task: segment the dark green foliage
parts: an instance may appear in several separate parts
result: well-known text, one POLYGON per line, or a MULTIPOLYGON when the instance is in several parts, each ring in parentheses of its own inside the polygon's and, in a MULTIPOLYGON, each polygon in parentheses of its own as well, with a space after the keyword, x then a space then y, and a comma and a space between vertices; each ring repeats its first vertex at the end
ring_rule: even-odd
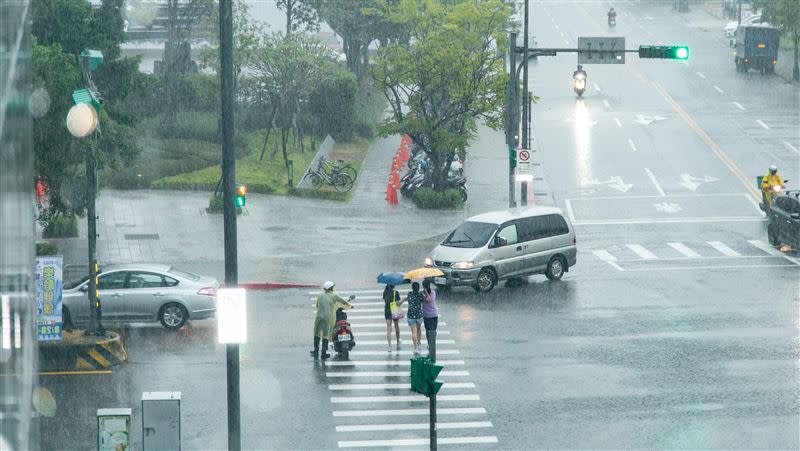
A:
POLYGON ((178 86, 178 104, 182 109, 197 110, 213 112, 219 112, 221 107, 220 104, 220 81, 219 76, 215 75, 195 74, 186 74, 181 77, 178 86))
POLYGON ((43 238, 72 238, 78 236, 78 230, 77 217, 70 215, 60 215, 49 218, 43 232, 43 238))
POLYGON ((58 247, 56 244, 47 242, 36 242, 36 256, 43 256, 56 255, 58 252, 58 247))
POLYGON ((415 205, 421 209, 456 209, 464 207, 461 194, 457 189, 450 189, 439 192, 427 187, 423 187, 415 191, 412 198, 415 205))
POLYGON ((336 141, 346 141, 352 139, 355 132, 354 127, 354 121, 356 113, 356 100, 359 93, 358 84, 355 75, 340 65, 331 65, 331 70, 327 72, 325 77, 321 79, 310 97, 309 110, 315 118, 319 136, 331 135, 336 141))

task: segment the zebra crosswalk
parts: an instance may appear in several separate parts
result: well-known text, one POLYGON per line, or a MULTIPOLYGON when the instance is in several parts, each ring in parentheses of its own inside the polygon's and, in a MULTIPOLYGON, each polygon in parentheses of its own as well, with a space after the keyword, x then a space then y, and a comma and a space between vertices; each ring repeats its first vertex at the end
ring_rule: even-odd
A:
POLYGON ((727 268, 743 266, 800 266, 800 260, 784 253, 765 242, 760 240, 746 240, 734 242, 726 242, 715 240, 687 242, 672 241, 643 244, 635 243, 590 250, 593 256, 620 271, 633 270, 651 270, 651 268, 643 268, 643 264, 657 262, 662 269, 696 269, 699 261, 711 262, 709 267, 727 268), (690 266, 675 268, 667 266, 671 263, 683 263, 690 266), (730 263, 734 260, 748 263, 730 263))
MULTIPOLYGON (((388 351, 384 330, 375 330, 380 325, 385 327, 382 306, 379 310, 374 305, 383 305, 380 290, 363 290, 358 292, 339 292, 343 297, 355 293, 357 297, 353 302, 354 308, 348 316, 356 341, 356 347, 351 351, 349 360, 343 361, 332 359, 325 362, 328 385, 338 447, 342 449, 363 448, 416 448, 429 446, 429 417, 428 398, 410 391, 410 359, 413 355, 408 325, 401 324, 401 348, 388 351)), ((498 442, 486 410, 481 405, 481 400, 466 361, 457 348, 446 323, 440 320, 438 327, 437 362, 445 366, 439 377, 445 382, 437 396, 437 444, 459 445, 463 448, 483 449, 498 442)), ((309 292, 312 300, 319 292, 309 292)), ((425 341, 423 332, 423 349, 425 341)))

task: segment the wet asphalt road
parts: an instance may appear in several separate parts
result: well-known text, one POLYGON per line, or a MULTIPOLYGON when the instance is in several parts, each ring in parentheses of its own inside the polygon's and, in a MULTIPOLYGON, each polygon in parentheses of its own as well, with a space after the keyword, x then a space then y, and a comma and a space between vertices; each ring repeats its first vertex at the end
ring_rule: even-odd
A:
MULTIPOLYGON (((573 218, 578 234, 578 264, 558 283, 536 275, 520 286, 501 286, 486 296, 464 288, 441 294, 440 361, 445 360, 446 384, 438 407, 451 410, 439 419, 449 425, 438 434, 455 449, 630 448, 689 449, 800 449, 798 378, 798 256, 778 255, 766 245, 765 224, 750 195, 756 179, 772 161, 780 165, 785 177, 799 184, 798 88, 773 77, 736 73, 719 27, 700 12, 683 19, 663 5, 620 5, 616 35, 627 37, 627 47, 674 42, 689 43, 693 54, 689 62, 628 59, 626 66, 586 66, 590 89, 581 102, 569 90, 575 55, 544 58, 531 67, 531 87, 542 98, 534 108, 535 141, 558 205, 573 218)), ((415 266, 436 241, 423 241, 360 252, 272 260, 261 264, 291 273, 312 272, 337 281, 340 292, 358 291, 357 308, 350 313, 358 345, 351 363, 316 364, 308 357, 312 312, 309 289, 251 294, 248 310, 249 343, 242 348, 242 442, 247 449, 327 449, 364 447, 419 448, 426 435, 427 405, 394 384, 407 384, 407 376, 385 374, 406 371, 407 354, 387 353, 374 273, 415 266)), ((183 438, 186 449, 223 449, 226 443, 224 349, 215 343, 214 321, 205 321, 172 335, 157 326, 132 328, 127 331, 131 362, 106 375, 48 376, 41 379, 60 405, 57 419, 39 421, 47 449, 90 449, 95 408, 134 407, 134 426, 141 425, 139 402, 142 391, 175 390, 183 391, 183 438)), ((603 4, 546 3, 533 14, 539 46, 573 46, 578 35, 606 36, 603 4)), ((409 350, 408 326, 402 325, 405 352, 409 350)))

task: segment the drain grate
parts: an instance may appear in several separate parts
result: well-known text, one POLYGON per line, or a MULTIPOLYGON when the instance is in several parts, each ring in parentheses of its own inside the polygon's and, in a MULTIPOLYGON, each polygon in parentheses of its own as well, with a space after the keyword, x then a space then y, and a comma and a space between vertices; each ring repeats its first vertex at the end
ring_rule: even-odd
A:
POLYGON ((157 234, 125 234, 125 239, 128 240, 157 240, 159 239, 159 235, 157 234))

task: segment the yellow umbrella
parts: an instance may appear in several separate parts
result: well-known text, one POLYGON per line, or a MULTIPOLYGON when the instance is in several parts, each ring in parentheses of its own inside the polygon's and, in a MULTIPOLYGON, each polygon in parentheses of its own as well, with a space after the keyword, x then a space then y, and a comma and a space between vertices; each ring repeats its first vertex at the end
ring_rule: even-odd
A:
POLYGON ((409 279, 423 279, 431 277, 443 276, 444 274, 442 271, 436 268, 423 267, 409 271, 404 274, 404 278, 409 279))

